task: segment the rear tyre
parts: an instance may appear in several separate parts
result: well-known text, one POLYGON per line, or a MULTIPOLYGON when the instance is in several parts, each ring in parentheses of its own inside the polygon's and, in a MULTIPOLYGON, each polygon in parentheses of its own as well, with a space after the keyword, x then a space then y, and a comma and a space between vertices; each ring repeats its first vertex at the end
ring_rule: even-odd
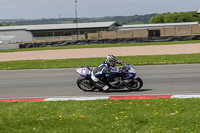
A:
POLYGON ((143 83, 142 79, 138 77, 139 78, 137 78, 126 84, 125 83, 126 88, 128 88, 130 90, 139 90, 141 87, 142 89, 143 83))
POLYGON ((91 80, 84 77, 79 77, 77 80, 77 85, 81 90, 86 91, 93 91, 95 88, 92 81, 91 80))

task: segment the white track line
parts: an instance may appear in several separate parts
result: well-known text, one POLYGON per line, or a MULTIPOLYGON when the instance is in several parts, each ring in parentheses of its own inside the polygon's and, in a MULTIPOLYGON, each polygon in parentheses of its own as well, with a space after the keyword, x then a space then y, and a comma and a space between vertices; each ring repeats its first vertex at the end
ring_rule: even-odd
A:
MULTIPOLYGON (((62 98, 47 98, 42 101, 60 101, 75 100, 84 100, 82 101, 87 100, 98 100, 103 99, 107 99, 111 96, 102 96, 98 97, 76 97, 62 98)), ((173 95, 169 98, 200 98, 200 95, 173 95)))
POLYGON ((110 97, 108 96, 103 96, 99 97, 78 97, 64 98, 47 98, 42 101, 60 101, 73 100, 96 100, 103 99, 107 99, 110 97))
POLYGON ((171 98, 200 98, 200 95, 172 95, 171 98))

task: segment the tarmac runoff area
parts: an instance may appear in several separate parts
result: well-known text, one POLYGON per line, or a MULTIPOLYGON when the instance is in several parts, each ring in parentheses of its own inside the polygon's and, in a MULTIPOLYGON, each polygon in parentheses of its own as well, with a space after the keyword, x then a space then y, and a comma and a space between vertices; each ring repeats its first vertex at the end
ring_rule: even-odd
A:
POLYGON ((74 49, 70 49, 50 50, 32 51, 12 52, 8 52, 0 53, 0 61, 7 61, 26 60, 45 60, 60 59, 81 58, 102 57, 104 57, 109 54, 112 54, 116 56, 127 56, 148 55, 164 55, 169 54, 167 55, 182 54, 187 54, 200 53, 200 43, 197 43, 193 44, 186 44, 166 45, 160 45, 142 46, 138 46, 118 47, 98 48, 90 48, 74 49))
POLYGON ((30 98, 14 99, 0 99, 0 102, 21 102, 19 101, 24 102, 34 102, 38 101, 36 102, 43 101, 60 101, 77 100, 82 100, 80 101, 89 100, 95 100, 106 99, 113 100, 130 99, 149 99, 166 98, 200 98, 200 95, 140 95, 138 96, 109 96, 93 97, 75 97, 59 98, 61 97, 55 98, 57 97, 49 98, 30 98))

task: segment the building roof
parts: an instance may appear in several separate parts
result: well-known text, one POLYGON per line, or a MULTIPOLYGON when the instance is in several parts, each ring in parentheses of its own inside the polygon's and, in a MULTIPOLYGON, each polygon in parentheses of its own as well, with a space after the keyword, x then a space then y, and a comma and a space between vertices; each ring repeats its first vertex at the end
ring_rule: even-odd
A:
POLYGON ((197 14, 200 14, 200 7, 197 11, 197 14))
MULTIPOLYGON (((64 29, 76 29, 76 23, 70 23, 68 24, 50 24, 34 25, 30 25, 14 26, 0 26, 0 31, 3 30, 25 30, 29 31, 40 30, 47 30, 64 29)), ((113 25, 115 25, 119 26, 119 24, 115 21, 112 21, 108 22, 96 22, 82 23, 78 23, 78 28, 100 28, 109 27, 113 25)))
POLYGON ((180 26, 195 25, 199 25, 199 22, 186 22, 182 23, 168 23, 154 24, 142 24, 128 25, 124 25, 118 29, 120 30, 135 29, 141 29, 154 28, 165 27, 180 26))

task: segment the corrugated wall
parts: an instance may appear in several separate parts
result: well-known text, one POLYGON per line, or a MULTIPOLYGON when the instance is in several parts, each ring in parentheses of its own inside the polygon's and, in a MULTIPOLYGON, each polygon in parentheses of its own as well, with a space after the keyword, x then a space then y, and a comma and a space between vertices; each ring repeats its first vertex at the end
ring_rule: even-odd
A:
POLYGON ((11 43, 22 42, 33 41, 33 37, 31 33, 27 31, 21 30, 11 30, 13 31, 9 30, 11 31, 0 31, 0 35, 3 39, 5 36, 5 41, 4 39, 0 40, 4 42, 1 43, 11 43), (7 38, 11 37, 10 38, 10 39, 7 38))

